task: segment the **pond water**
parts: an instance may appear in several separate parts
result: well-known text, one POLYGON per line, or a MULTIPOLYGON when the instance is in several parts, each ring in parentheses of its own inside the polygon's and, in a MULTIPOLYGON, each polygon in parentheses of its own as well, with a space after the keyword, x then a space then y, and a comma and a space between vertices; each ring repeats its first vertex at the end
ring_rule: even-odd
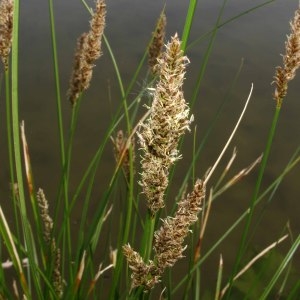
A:
MULTIPOLYGON (((289 32, 289 21, 293 16, 298 4, 297 0, 276 0, 225 25, 218 31, 198 96, 192 111, 195 117, 193 128, 197 125, 197 141, 201 141, 224 98, 228 96, 230 100, 225 106, 219 121, 213 131, 197 164, 196 176, 202 177, 208 168, 215 161, 239 116, 253 82, 254 88, 251 103, 223 164, 228 160, 235 145, 238 151, 238 156, 230 176, 252 162, 263 152, 275 107, 272 95, 274 88, 271 84, 276 66, 282 63, 280 53, 284 52, 285 37, 289 32), (230 90, 235 76, 243 61, 243 65, 237 84, 230 90)), ((59 181, 59 151, 54 82, 47 1, 29 0, 21 3, 20 44, 20 118, 25 120, 27 135, 35 177, 36 185, 44 188, 49 200, 55 198, 59 181)), ((112 64, 106 47, 103 48, 104 54, 97 63, 91 87, 82 102, 74 148, 72 179, 75 187, 96 150, 115 111, 121 101, 121 96, 112 64)), ((107 24, 105 33, 114 52, 125 86, 128 84, 142 56, 165 1, 127 0, 107 0, 107 24)), ((89 15, 80 0, 54 1, 62 96, 64 100, 62 104, 66 129, 70 117, 71 107, 64 96, 67 91, 77 37, 88 28, 89 15)), ((294 233, 298 234, 300 229, 299 212, 299 167, 285 178, 272 201, 266 208, 265 216, 254 239, 254 244, 260 249, 276 240, 288 220, 294 233)), ((290 85, 287 97, 284 102, 265 180, 264 188, 278 176, 299 144, 300 107, 299 100, 300 75, 290 85)), ((197 39, 213 28, 223 1, 215 0, 203 0, 198 2, 198 7, 193 25, 187 54, 191 62, 187 70, 185 86, 186 101, 190 100, 208 44, 209 37, 197 43, 197 39)), ((253 191, 256 169, 253 176, 249 176, 231 190, 225 193, 213 206, 204 248, 209 246, 247 207, 253 191)), ((166 0, 167 39, 176 32, 181 34, 189 1, 166 0)), ((223 252, 225 265, 230 265, 236 252, 236 243, 241 235, 234 231, 231 244, 219 248, 207 263, 215 272, 207 272, 207 282, 215 281, 218 255, 223 252)), ((107 146, 98 176, 99 188, 95 193, 95 203, 106 187, 115 163, 112 150, 107 146)), ((263 2, 256 0, 230 0, 226 6, 221 20, 225 21, 263 2)), ((188 134, 182 160, 179 165, 175 178, 180 184, 181 178, 191 161, 192 134, 188 134)), ((0 172, 0 195, 8 195, 8 169, 6 165, 0 172)), ((143 71, 129 96, 135 98, 144 83, 143 71)), ((3 147, 5 133, 1 130, 1 155, 7 155, 3 147)), ((74 216, 80 219, 80 206, 74 216)), ((92 7, 94 1, 88 1, 92 7)))

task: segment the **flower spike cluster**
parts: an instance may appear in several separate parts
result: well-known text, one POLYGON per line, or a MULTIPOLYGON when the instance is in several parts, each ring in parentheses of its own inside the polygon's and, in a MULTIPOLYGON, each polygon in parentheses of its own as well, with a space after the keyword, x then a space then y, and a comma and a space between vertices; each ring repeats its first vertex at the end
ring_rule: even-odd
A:
POLYGON ((129 244, 123 246, 123 253, 128 261, 129 267, 133 273, 131 275, 132 281, 131 289, 142 285, 146 291, 152 289, 159 281, 166 268, 174 265, 176 261, 183 257, 183 251, 187 248, 184 245, 184 240, 188 235, 190 226, 196 222, 198 218, 198 213, 200 212, 202 203, 205 197, 206 189, 205 183, 198 179, 191 194, 187 195, 186 199, 183 200, 178 203, 178 207, 174 217, 168 217, 164 219, 161 228, 154 233, 154 249, 155 253, 154 260, 151 260, 147 263, 145 263, 139 253, 133 250, 129 244))
POLYGON ((180 138, 189 127, 190 122, 189 117, 189 108, 185 101, 182 89, 186 67, 188 60, 181 49, 181 42, 176 34, 166 46, 166 49, 161 58, 158 59, 159 71, 159 79, 155 88, 153 101, 150 109, 151 111, 149 118, 141 126, 140 132, 138 133, 142 150, 143 150, 142 163, 141 183, 148 202, 148 208, 153 216, 158 210, 164 206, 163 196, 168 183, 169 167, 181 157, 177 148, 180 138))
POLYGON ((11 48, 12 42, 13 20, 13 0, 1 0, 0 5, 0 56, 4 65, 6 71, 8 68, 8 61, 7 59, 9 55, 11 48))
POLYGON ((104 0, 98 0, 96 3, 96 8, 93 14, 92 19, 90 23, 90 30, 88 33, 84 33, 78 38, 74 61, 73 71, 70 82, 70 86, 67 94, 70 101, 72 105, 74 105, 80 94, 89 87, 92 76, 92 69, 93 69, 95 60, 101 56, 101 41, 103 34, 105 25, 106 7, 104 0))
POLYGON ((64 285, 63 284, 63 279, 60 271, 61 265, 61 253, 60 248, 57 247, 55 239, 52 237, 53 225, 53 221, 49 214, 49 206, 48 201, 46 198, 43 190, 39 189, 37 193, 37 202, 40 210, 40 214, 44 227, 43 235, 46 246, 48 246, 50 250, 49 253, 53 258, 54 262, 54 266, 52 272, 52 280, 54 289, 59 298, 62 298, 64 285))
POLYGON ((300 7, 295 13, 294 19, 290 22, 291 29, 291 33, 288 37, 285 45, 286 53, 283 57, 283 67, 277 67, 275 77, 274 75, 275 80, 276 90, 275 88, 274 98, 277 104, 277 107, 281 107, 282 101, 285 96, 286 96, 288 87, 288 82, 292 80, 296 76, 296 71, 300 65, 300 7))
POLYGON ((148 54, 149 55, 148 64, 152 73, 152 74, 157 75, 157 67, 156 69, 157 63, 157 59, 161 57, 164 43, 165 32, 166 24, 166 16, 164 12, 162 12, 157 22, 156 28, 153 34, 152 42, 149 47, 148 54))

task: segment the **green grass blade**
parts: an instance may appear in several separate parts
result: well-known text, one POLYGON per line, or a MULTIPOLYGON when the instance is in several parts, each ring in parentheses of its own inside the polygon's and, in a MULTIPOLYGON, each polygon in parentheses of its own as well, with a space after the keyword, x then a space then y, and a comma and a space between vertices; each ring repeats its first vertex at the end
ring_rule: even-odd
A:
MULTIPOLYGON (((19 119, 18 98, 18 51, 19 15, 19 0, 15 0, 14 3, 13 28, 12 58, 11 82, 12 104, 12 130, 13 134, 14 156, 15 163, 16 169, 16 176, 18 187, 19 195, 19 199, 20 213, 22 226, 25 242, 29 263, 32 269, 31 275, 34 283, 37 295, 41 296, 42 294, 37 272, 35 272, 36 264, 34 256, 35 252, 31 237, 31 230, 28 222, 28 218, 26 210, 26 205, 24 189, 22 169, 21 149, 20 140, 20 136, 19 127, 20 123, 19 119)), ((28 292, 26 295, 29 296, 28 292)))
POLYGON ((19 238, 21 237, 20 232, 19 220, 18 218, 17 203, 16 194, 14 190, 15 176, 14 159, 13 146, 13 142, 12 138, 13 134, 12 132, 11 109, 11 99, 10 94, 11 96, 10 83, 10 77, 9 68, 5 72, 5 85, 6 107, 6 116, 7 138, 8 151, 9 161, 9 169, 11 185, 11 189, 12 193, 11 194, 13 202, 14 212, 14 216, 17 234, 18 239, 19 238))
MULTIPOLYGON (((255 6, 247 10, 246 10, 239 14, 234 16, 235 17, 230 18, 225 21, 220 23, 217 28, 219 29, 224 26, 234 21, 251 12, 255 11, 260 8, 269 4, 276 1, 277 0, 270 0, 255 6)), ((197 44, 201 42, 214 32, 214 29, 211 29, 213 30, 207 32, 189 44, 186 49, 188 50, 193 47, 197 44)))
POLYGON ((183 51, 185 52, 187 44, 191 29, 192 24, 194 17, 194 15, 196 8, 198 0, 190 0, 189 5, 189 6, 185 22, 182 37, 182 42, 181 46, 183 51))

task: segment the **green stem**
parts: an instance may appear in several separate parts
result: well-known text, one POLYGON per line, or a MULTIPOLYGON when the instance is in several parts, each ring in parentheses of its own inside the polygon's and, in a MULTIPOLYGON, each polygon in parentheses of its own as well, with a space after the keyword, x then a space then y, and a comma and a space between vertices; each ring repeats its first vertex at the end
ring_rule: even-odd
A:
POLYGON ((198 0, 190 0, 187 14, 183 31, 182 38, 182 44, 181 46, 183 51, 185 52, 187 46, 187 42, 189 37, 193 19, 194 19, 194 15, 196 8, 198 0))
MULTIPOLYGON (((12 106, 11 104, 12 112, 12 127, 13 139, 14 157, 16 169, 16 177, 18 186, 19 206, 23 233, 25 241, 24 242, 27 252, 29 262, 32 272, 31 272, 33 280, 35 284, 37 296, 38 298, 42 297, 41 287, 38 281, 38 273, 35 271, 37 267, 34 257, 35 249, 31 233, 31 229, 28 220, 26 209, 26 205, 24 189, 22 169, 21 149, 20 140, 19 124, 18 93, 18 43, 19 21, 19 0, 15 0, 14 3, 13 28, 12 58, 11 84, 12 106)), ((30 287, 28 288, 25 281, 22 278, 25 279, 24 274, 19 274, 21 275, 21 282, 24 294, 26 295, 27 299, 31 299, 30 292, 30 287)))
POLYGON ((11 195, 13 200, 14 212, 15 221, 17 233, 17 237, 20 238, 20 232, 18 215, 17 202, 16 195, 14 187, 15 181, 14 157, 13 150, 13 144, 12 137, 13 135, 12 130, 11 111, 10 86, 9 69, 5 71, 5 85, 6 107, 6 113, 7 135, 8 148, 9 164, 10 173, 11 189, 11 195))
POLYGON ((57 115, 59 131, 60 144, 61 158, 61 162, 63 166, 65 162, 64 134, 63 131, 63 122, 61 104, 60 82, 59 74, 58 59, 57 52, 56 37, 55 24, 53 6, 53 0, 49 0, 49 9, 50 19, 51 31, 52 45, 53 63, 55 78, 56 97, 57 109, 57 115))

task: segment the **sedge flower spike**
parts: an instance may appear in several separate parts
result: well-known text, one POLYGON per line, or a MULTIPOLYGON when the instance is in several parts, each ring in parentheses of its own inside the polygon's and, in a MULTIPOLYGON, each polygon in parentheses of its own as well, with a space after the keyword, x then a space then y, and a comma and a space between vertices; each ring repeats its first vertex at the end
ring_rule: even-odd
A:
POLYGON ((148 52, 149 59, 148 60, 148 64, 153 75, 157 75, 157 71, 156 67, 157 63, 157 59, 161 57, 164 43, 165 32, 166 26, 166 16, 164 12, 162 12, 159 18, 154 32, 153 33, 152 41, 149 47, 148 52))
POLYGON ((293 19, 290 23, 291 28, 291 32, 286 41, 285 46, 286 53, 283 56, 283 67, 276 67, 276 73, 274 77, 275 81, 274 82, 276 86, 274 97, 278 107, 280 108, 284 97, 286 96, 288 87, 288 82, 295 78, 296 72, 300 65, 300 8, 298 8, 295 13, 295 15, 293 19))
POLYGON ((181 42, 176 34, 166 46, 165 52, 158 59, 159 77, 158 82, 154 90, 152 106, 150 108, 150 116, 142 125, 138 134, 143 152, 142 159, 142 171, 140 183, 147 198, 149 210, 153 216, 158 210, 164 206, 164 193, 168 183, 169 167, 181 157, 177 148, 180 138, 189 127, 190 123, 189 114, 189 108, 185 101, 182 88, 184 79, 186 66, 189 61, 181 49, 181 42))
POLYGON ((105 25, 106 7, 105 2, 98 0, 90 22, 90 29, 88 33, 83 33, 78 39, 77 44, 77 48, 75 52, 73 71, 70 81, 70 86, 67 95, 72 105, 75 104, 80 94, 89 87, 92 76, 92 70, 94 66, 94 62, 101 56, 101 43, 105 25))
POLYGON ((0 56, 6 71, 8 68, 8 57, 11 49, 12 43, 13 20, 13 10, 14 12, 13 0, 1 0, 0 3, 0 56))
POLYGON ((198 215, 201 209, 206 192, 206 185, 204 181, 198 179, 195 184, 192 192, 184 199, 179 202, 174 217, 168 217, 162 220, 163 224, 154 234, 154 244, 153 248, 155 253, 154 259, 147 262, 145 262, 139 253, 133 250, 129 244, 123 245, 123 253, 127 260, 128 265, 132 272, 131 277, 131 289, 141 286, 147 291, 152 289, 156 284, 160 282, 162 276, 166 268, 172 267, 177 261, 183 257, 183 253, 187 246, 184 245, 184 241, 188 235, 190 228, 198 219, 198 215))

